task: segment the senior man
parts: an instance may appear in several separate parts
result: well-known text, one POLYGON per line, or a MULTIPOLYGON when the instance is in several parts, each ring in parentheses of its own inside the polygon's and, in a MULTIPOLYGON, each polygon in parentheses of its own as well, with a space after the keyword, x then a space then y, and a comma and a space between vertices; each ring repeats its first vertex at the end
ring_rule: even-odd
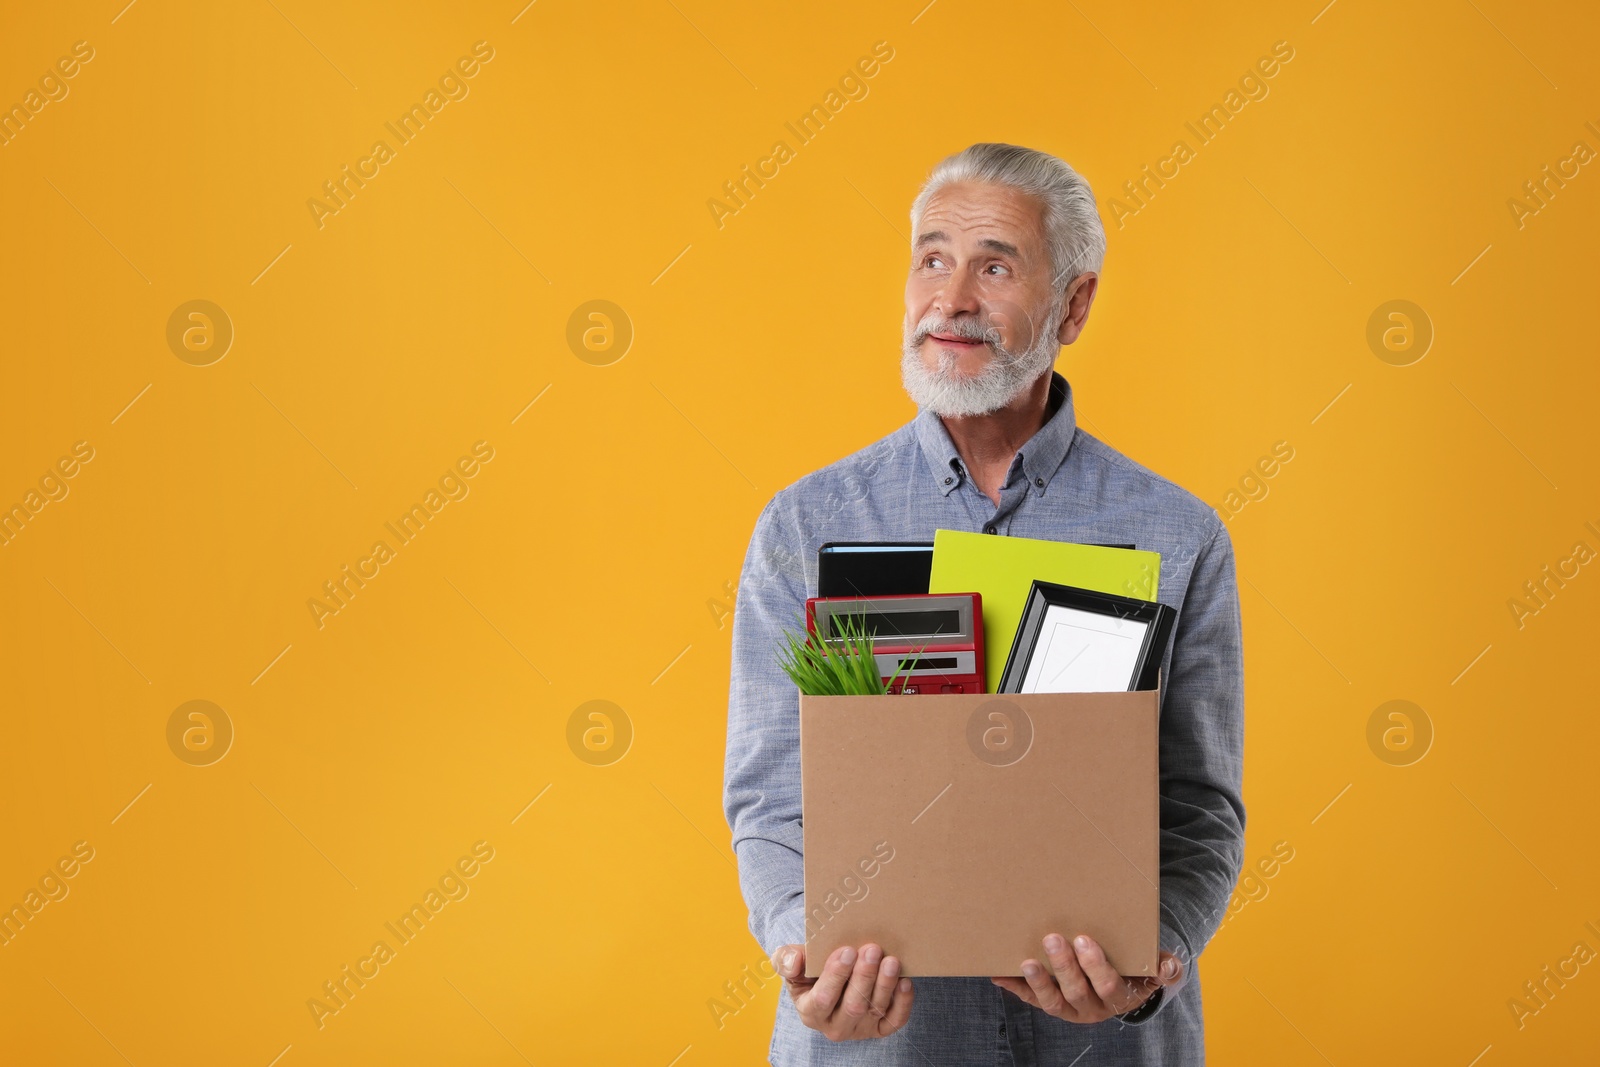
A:
POLYGON ((785 978, 768 1058, 776 1065, 1160 1065, 1204 1063, 1204 1031, 1196 960, 1222 919, 1242 863, 1242 645, 1234 559, 1229 533, 1212 507, 1078 427, 1070 384, 1052 367, 1061 347, 1081 336, 1097 289, 1106 240, 1088 184, 1058 157, 1009 144, 976 144, 938 163, 914 202, 901 369, 904 387, 920 410, 894 433, 779 490, 759 515, 744 563, 735 607, 724 801, 752 931, 785 978), (1128 543, 1161 553, 1158 599, 1179 611, 1174 636, 1163 659, 1164 698, 1160 721, 1161 962, 1153 979, 1116 975, 1097 943, 1073 929, 1044 936, 1037 958, 1018 961, 1023 977, 904 978, 898 960, 873 943, 836 949, 816 979, 805 978, 798 691, 777 663, 782 630, 795 626, 817 585, 817 548, 835 540, 929 541, 937 528, 1086 543, 1128 543))

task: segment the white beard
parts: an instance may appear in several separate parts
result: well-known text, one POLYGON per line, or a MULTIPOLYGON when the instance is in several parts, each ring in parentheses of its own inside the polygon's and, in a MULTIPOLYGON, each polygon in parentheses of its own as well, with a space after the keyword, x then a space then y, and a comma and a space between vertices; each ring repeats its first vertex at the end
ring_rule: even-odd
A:
POLYGON ((914 327, 907 325, 903 328, 902 380, 905 390, 917 405, 947 417, 987 415, 1009 404, 1053 365, 1061 349, 1056 333, 1064 306, 1064 291, 1049 304, 1044 324, 1030 348, 1018 354, 1005 349, 973 319, 945 320, 935 311, 914 327), (978 374, 968 377, 954 370, 959 354, 939 347, 937 369, 930 371, 925 365, 919 348, 931 331, 973 340, 987 340, 993 356, 978 374))

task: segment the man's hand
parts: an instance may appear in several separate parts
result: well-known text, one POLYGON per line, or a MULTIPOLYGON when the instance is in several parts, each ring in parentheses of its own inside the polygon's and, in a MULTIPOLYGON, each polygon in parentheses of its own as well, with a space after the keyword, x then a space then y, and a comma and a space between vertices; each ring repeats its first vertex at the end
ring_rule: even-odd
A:
POLYGON ((1043 941, 1049 968, 1030 958, 1021 963, 1025 978, 993 977, 991 982, 1051 1015, 1073 1023, 1092 1024, 1133 1010, 1146 1001, 1158 988, 1174 984, 1182 974, 1182 965, 1175 955, 1162 951, 1156 977, 1125 977, 1117 974, 1094 939, 1080 934, 1072 947, 1058 934, 1050 934, 1043 941))
POLYGON ((848 945, 832 952, 819 978, 804 977, 805 946, 790 944, 779 949, 775 961, 803 1023, 834 1041, 887 1037, 903 1027, 909 1019, 914 995, 911 979, 899 977, 900 961, 894 956, 884 957, 880 946, 869 942, 858 951, 848 945))

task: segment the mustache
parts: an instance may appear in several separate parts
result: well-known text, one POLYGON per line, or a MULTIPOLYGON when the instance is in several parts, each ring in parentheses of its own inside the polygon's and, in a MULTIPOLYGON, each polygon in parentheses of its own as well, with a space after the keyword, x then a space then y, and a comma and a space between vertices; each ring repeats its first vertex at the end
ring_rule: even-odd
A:
POLYGON ((917 340, 921 341, 931 334, 936 333, 967 340, 989 343, 997 339, 997 328, 993 326, 984 327, 972 319, 960 319, 951 321, 934 318, 919 324, 917 340))
POLYGON ((1025 353, 1003 347, 998 321, 1001 317, 990 314, 986 324, 970 318, 945 320, 932 315, 919 323, 912 337, 912 347, 919 348, 932 333, 983 343, 994 353, 994 362, 998 365, 1014 365, 1024 358, 1025 353))
POLYGON ((989 347, 996 357, 1003 357, 1007 354, 1001 343, 1000 331, 996 325, 985 326, 971 319, 944 320, 930 317, 919 324, 913 339, 913 345, 919 347, 933 333, 981 343, 989 347))

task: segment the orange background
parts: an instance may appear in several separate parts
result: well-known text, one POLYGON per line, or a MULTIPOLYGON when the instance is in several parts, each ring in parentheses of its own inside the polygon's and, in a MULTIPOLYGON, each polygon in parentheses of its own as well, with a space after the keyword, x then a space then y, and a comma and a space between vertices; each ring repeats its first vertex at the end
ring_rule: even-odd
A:
POLYGON ((720 806, 731 594, 755 515, 773 492, 911 418, 897 371, 910 198, 936 160, 977 140, 1011 141, 1061 154, 1095 184, 1111 245, 1088 334, 1060 357, 1086 428, 1222 509, 1243 478, 1258 496, 1231 517, 1247 646, 1247 862, 1291 850, 1202 956, 1210 1051, 1216 1063, 1555 1063, 1595 1048, 1600 979, 1591 960, 1520 1024, 1507 1002, 1583 943, 1600 952, 1593 696, 1581 669, 1592 657, 1600 579, 1586 562, 1521 627, 1507 603, 1583 543, 1600 550, 1592 318, 1600 178, 1585 164, 1521 219, 1507 202, 1583 143, 1600 150, 1594 16, 1577 5, 1245 3, 1187 11, 1105 4, 823 3, 765 12, 711 0, 598 4, 109 3, 11 6, 0 38, 0 102, 19 102, 80 39, 94 54, 0 151, 6 204, 0 506, 20 505, 79 440, 94 452, 0 551, 5 609, 0 904, 18 903, 79 840, 94 854, 0 951, 9 1058, 36 1064, 751 1063, 766 1052, 777 985, 719 1024, 708 1003, 762 953, 748 933, 720 806), (481 440, 494 457, 320 629, 308 605, 481 440), (480 40, 494 56, 320 228, 307 205, 480 40), (306 1007, 481 840, 494 858, 335 1015, 306 1007), (198 367, 168 346, 168 318, 191 299, 215 303, 235 331, 223 358, 198 367), (235 736, 220 760, 197 767, 169 745, 169 719, 192 699, 220 707, 235 736), (785 131, 881 40, 894 54, 809 145, 785 131), (1294 53, 1208 145, 1185 130, 1282 40, 1294 53), (720 228, 706 203, 782 138, 794 156, 720 228), (628 350, 568 344, 573 311, 592 299, 614 303, 633 330, 628 350), (1109 201, 1182 138, 1195 155, 1131 216, 1109 201), (1368 319, 1392 299, 1416 305, 1404 329, 1433 332, 1427 352, 1368 345, 1368 319), (591 699, 615 705, 598 753, 569 743, 569 720, 591 699), (1420 708, 1387 737, 1368 722, 1391 699, 1420 708), (1282 440, 1294 457, 1258 484, 1247 475, 1282 440))

